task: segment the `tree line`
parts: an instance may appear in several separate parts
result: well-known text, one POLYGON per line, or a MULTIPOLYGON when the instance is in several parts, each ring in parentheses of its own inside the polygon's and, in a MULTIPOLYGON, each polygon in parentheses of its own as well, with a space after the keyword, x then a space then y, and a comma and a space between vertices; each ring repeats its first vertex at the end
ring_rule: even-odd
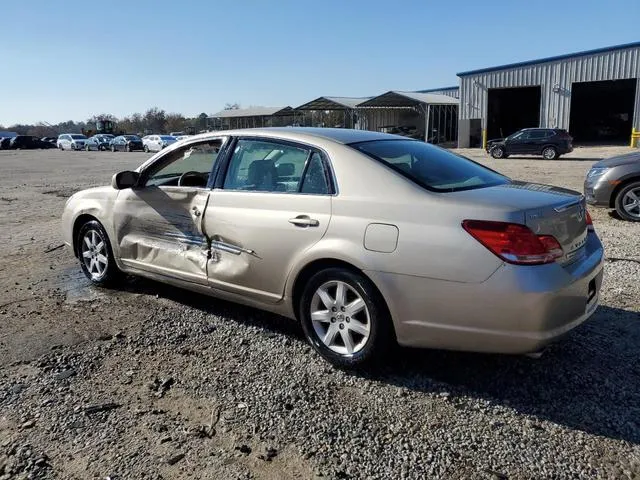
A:
POLYGON ((186 117, 179 113, 168 113, 164 110, 154 107, 149 109, 144 113, 136 113, 120 118, 108 113, 93 116, 85 121, 75 121, 71 120, 53 124, 45 122, 40 122, 33 124, 16 124, 5 127, 0 124, 0 130, 15 132, 20 135, 31 135, 39 137, 55 137, 64 133, 80 133, 84 130, 95 130, 97 119, 105 119, 115 122, 115 131, 143 135, 150 133, 165 133, 183 131, 191 128, 197 132, 208 129, 207 113, 202 113, 196 117, 186 117))

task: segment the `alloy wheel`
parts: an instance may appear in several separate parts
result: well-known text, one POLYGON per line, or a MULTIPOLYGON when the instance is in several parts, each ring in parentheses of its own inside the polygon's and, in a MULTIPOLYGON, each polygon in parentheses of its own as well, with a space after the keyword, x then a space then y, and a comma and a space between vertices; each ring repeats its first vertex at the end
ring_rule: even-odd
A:
POLYGON ((329 281, 320 286, 314 294, 311 303, 311 322, 316 335, 325 346, 334 352, 341 355, 351 355, 361 350, 366 344, 371 333, 371 319, 365 301, 357 291, 344 281, 329 281))
POLYGON ((504 149, 503 151, 502 147, 495 147, 492 151, 492 156, 495 158, 499 159, 503 157, 504 155, 504 149))
POLYGON ((81 251, 82 260, 88 272, 93 280, 100 280, 104 275, 108 266, 108 259, 105 239, 104 239, 99 231, 93 229, 89 229, 85 233, 82 240, 81 251))
POLYGON ((543 157, 546 159, 551 160, 555 159, 556 155, 556 152, 554 148, 548 147, 543 152, 543 157))
POLYGON ((622 199, 622 206, 626 213, 635 218, 640 219, 640 187, 627 191, 622 199))

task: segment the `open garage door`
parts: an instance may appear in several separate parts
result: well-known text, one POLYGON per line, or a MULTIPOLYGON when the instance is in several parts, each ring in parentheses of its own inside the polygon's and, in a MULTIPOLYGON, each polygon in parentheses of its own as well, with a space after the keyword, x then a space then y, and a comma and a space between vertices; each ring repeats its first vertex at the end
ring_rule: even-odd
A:
POLYGON ((586 143, 621 144, 627 144, 632 130, 636 85, 637 79, 573 83, 571 92, 570 125, 569 131, 576 142, 586 143))
POLYGON ((532 87, 488 89, 487 135, 488 139, 505 137, 523 128, 540 127, 541 86, 532 87))

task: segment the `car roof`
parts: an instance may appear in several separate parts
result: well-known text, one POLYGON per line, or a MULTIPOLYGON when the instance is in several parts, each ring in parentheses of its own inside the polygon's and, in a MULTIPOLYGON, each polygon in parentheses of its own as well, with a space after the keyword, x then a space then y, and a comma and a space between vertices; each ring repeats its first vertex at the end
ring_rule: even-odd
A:
POLYGON ((226 130, 207 133, 191 137, 194 140, 198 138, 207 138, 213 135, 220 136, 240 136, 244 135, 259 136, 263 134, 268 137, 275 136, 279 138, 287 140, 312 141, 318 139, 330 140, 337 143, 346 144, 377 140, 412 140, 402 136, 364 130, 360 130, 336 128, 302 127, 270 127, 268 128, 226 130))

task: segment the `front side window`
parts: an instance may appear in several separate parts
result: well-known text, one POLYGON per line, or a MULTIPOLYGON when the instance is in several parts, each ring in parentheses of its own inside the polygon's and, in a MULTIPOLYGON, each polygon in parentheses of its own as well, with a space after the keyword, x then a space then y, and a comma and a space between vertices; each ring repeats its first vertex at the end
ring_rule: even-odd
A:
POLYGON ((222 139, 215 139, 180 148, 165 155, 145 171, 146 186, 184 186, 205 188, 207 184, 215 162, 222 146, 222 139))
POLYGON ((224 189, 269 192, 298 192, 306 163, 311 151, 305 148, 268 141, 242 139, 237 142, 230 162, 224 184, 224 189))
POLYGON ((378 140, 351 144, 350 146, 397 171, 415 183, 429 190, 439 192, 450 192, 480 188, 510 183, 508 178, 468 159, 444 149, 417 140, 378 140))

